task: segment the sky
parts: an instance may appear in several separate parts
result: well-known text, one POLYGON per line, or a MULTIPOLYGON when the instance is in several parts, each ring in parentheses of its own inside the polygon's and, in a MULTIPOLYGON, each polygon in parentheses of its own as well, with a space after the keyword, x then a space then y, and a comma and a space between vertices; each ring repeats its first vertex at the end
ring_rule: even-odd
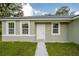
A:
POLYGON ((47 13, 55 14, 56 10, 63 6, 68 6, 69 7, 71 11, 77 11, 76 14, 79 14, 79 3, 29 3, 32 8, 32 9, 35 13, 36 15, 40 15, 49 14, 47 13))

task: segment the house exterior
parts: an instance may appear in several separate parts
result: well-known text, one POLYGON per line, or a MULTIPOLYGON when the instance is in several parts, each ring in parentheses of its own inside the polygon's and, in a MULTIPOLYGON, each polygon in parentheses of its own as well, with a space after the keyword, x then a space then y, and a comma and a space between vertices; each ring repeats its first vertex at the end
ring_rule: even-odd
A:
POLYGON ((38 42, 39 40, 47 42, 70 42, 79 43, 79 16, 28 16, 26 17, 6 17, 1 19, 2 21, 2 41, 22 41, 26 42, 24 41, 34 42, 38 42))

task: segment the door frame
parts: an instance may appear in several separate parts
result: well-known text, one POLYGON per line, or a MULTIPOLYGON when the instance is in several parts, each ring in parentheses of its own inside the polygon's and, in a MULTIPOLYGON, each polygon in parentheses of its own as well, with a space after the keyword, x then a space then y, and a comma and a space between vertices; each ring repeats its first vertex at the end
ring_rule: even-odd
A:
MULTIPOLYGON (((37 36, 37 26, 39 25, 43 25, 44 27, 44 39, 43 39, 44 41, 46 37, 45 28, 45 24, 36 24, 36 39, 39 40, 37 36)), ((41 38, 40 40, 42 40, 41 38)))

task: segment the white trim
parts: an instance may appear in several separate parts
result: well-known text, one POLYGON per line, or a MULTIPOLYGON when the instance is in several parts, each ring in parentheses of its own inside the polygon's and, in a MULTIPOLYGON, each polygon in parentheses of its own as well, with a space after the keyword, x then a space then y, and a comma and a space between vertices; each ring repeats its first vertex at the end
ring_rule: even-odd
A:
POLYGON ((44 41, 46 38, 46 25, 44 23, 45 29, 45 34, 44 41))
POLYGON ((48 20, 51 21, 49 20, 54 21, 52 20, 57 21, 57 20, 60 21, 66 21, 67 22, 73 20, 72 18, 68 18, 64 17, 66 18, 62 17, 64 18, 60 17, 62 18, 58 17, 59 18, 54 17, 50 18, 52 17, 42 17, 44 18, 40 17, 30 18, 31 17, 27 18, 29 17, 24 18, 20 17, 22 18, 18 17, 20 18, 11 18, 1 19, 3 22, 3 20, 7 20, 12 21, 10 20, 18 21, 16 20, 24 21, 28 20, 27 21, 35 20, 39 21, 38 20, 42 21, 40 20, 46 20, 44 21, 48 20))
POLYGON ((1 35, 4 36, 36 36, 33 34, 29 35, 1 35))
POLYGON ((28 36, 30 33, 30 21, 28 21, 28 36))
POLYGON ((22 21, 20 21, 20 36, 22 33, 22 21))
POLYGON ((6 35, 16 35, 16 21, 10 21, 6 21, 6 35), (8 26, 8 24, 11 22, 15 23, 14 24, 14 34, 9 34, 9 30, 7 29, 9 29, 8 26))
POLYGON ((60 23, 58 23, 58 33, 53 33, 53 24, 55 23, 52 23, 51 26, 51 35, 60 35, 60 23))
POLYGON ((20 35, 22 36, 26 36, 30 35, 30 21, 20 21, 20 35), (28 25, 28 34, 22 34, 22 25, 23 23, 27 23, 28 25))

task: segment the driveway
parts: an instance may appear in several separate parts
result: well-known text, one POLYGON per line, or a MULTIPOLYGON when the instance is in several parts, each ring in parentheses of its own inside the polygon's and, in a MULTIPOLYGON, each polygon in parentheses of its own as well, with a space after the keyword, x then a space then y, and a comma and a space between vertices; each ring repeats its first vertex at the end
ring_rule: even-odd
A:
POLYGON ((44 41, 39 41, 37 45, 36 52, 35 51, 35 56, 48 56, 48 55, 45 43, 44 41))

